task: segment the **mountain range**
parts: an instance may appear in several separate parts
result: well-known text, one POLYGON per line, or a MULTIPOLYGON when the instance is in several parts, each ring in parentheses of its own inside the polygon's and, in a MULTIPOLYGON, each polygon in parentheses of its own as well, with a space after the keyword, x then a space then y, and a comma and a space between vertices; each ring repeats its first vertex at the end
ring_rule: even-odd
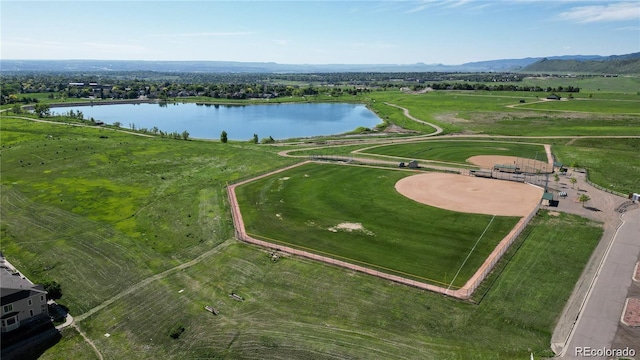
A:
POLYGON ((410 64, 332 64, 318 65, 310 64, 282 64, 271 62, 196 61, 144 61, 122 60, 0 60, 0 72, 28 72, 32 71, 71 72, 115 71, 195 72, 220 73, 320 73, 343 72, 574 72, 619 74, 640 73, 640 52, 630 54, 606 56, 594 55, 572 55, 545 57, 532 57, 517 59, 504 59, 464 63, 460 65, 426 64, 422 63, 410 64))

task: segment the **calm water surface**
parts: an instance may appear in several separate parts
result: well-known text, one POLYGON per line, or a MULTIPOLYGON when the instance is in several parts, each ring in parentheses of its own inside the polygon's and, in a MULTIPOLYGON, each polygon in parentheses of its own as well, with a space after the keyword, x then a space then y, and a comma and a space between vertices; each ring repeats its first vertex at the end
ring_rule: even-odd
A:
POLYGON ((250 140, 256 133, 260 139, 271 136, 275 139, 281 139, 339 134, 353 130, 361 126, 370 128, 382 122, 377 116, 363 105, 355 104, 280 104, 258 105, 199 105, 192 103, 185 104, 123 104, 51 108, 54 114, 64 114, 70 110, 81 111, 86 119, 94 118, 109 124, 120 122, 122 128, 131 128, 132 123, 138 129, 155 127, 167 133, 188 131, 191 138, 219 139, 222 131, 226 131, 230 140, 250 140))

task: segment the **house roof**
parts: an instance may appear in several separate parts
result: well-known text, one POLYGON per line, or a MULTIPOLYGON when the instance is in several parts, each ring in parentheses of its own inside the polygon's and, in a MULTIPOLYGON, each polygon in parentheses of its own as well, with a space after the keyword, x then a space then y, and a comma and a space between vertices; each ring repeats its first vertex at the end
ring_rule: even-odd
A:
POLYGON ((1 319, 7 319, 19 314, 21 312, 17 311, 13 311, 15 312, 10 312, 2 316, 1 319))
POLYGON ((14 271, 6 266, 0 266, 0 305, 9 304, 28 297, 39 294, 45 294, 47 293, 41 285, 36 285, 32 283, 27 279, 21 276, 19 272, 14 271))

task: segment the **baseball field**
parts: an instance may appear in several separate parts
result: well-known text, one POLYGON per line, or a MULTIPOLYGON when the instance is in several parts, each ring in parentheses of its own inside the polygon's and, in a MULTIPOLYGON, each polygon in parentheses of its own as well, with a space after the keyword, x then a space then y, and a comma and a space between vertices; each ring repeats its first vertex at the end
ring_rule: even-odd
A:
POLYGON ((459 288, 472 276, 496 246, 512 229, 521 217, 526 216, 538 205, 543 190, 527 184, 432 172, 415 172, 359 166, 309 163, 237 187, 236 192, 247 235, 278 245, 288 246, 384 272, 444 287, 459 288))

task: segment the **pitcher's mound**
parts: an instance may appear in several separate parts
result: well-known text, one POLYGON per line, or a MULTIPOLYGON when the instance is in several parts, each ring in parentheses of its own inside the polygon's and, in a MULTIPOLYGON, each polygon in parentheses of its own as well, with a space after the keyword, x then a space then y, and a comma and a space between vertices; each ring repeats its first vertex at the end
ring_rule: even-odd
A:
POLYGON ((475 213, 504 216, 526 216, 537 206, 541 199, 544 191, 538 187, 522 183, 481 178, 453 174, 439 173, 434 172, 410 176, 399 180, 395 186, 396 190, 403 195, 418 202, 432 206, 459 212, 475 213))

